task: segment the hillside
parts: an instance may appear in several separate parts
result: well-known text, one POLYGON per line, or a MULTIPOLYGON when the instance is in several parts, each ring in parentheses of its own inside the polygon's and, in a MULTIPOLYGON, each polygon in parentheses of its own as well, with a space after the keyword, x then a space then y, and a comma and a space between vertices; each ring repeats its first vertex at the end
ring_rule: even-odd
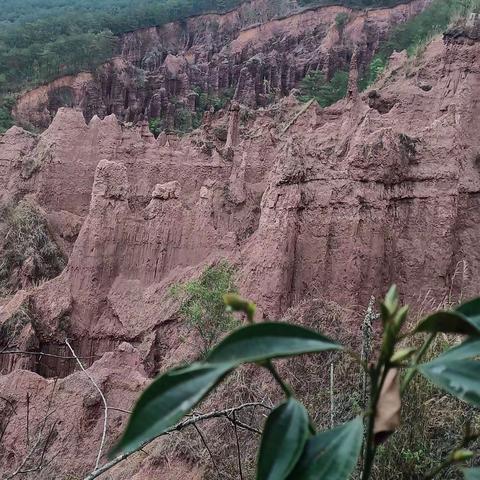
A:
MULTIPOLYGON (((234 320, 208 335, 184 316, 188 306, 181 302, 182 288, 203 287, 213 278, 256 302, 258 321, 287 320, 319 330, 360 350, 365 312, 372 298, 382 298, 388 285, 395 283, 415 315, 480 294, 480 202, 480 17, 477 4, 422 0, 365 9, 344 5, 310 6, 305 10, 295 2, 281 2, 286 14, 279 16, 268 0, 254 0, 233 8, 229 2, 159 2, 205 11, 175 10, 182 20, 141 24, 138 30, 115 30, 116 53, 86 71, 55 72, 46 84, 23 91, 11 104, 17 124, 0 135, 0 474, 32 480, 105 478, 115 480, 235 480, 252 478, 265 412, 280 399, 280 391, 267 375, 248 367, 230 376, 227 384, 193 412, 197 415, 247 403, 248 409, 238 412, 240 427, 227 415, 208 418, 199 430, 182 427, 100 473, 91 472, 108 463, 107 452, 115 444, 142 389, 161 371, 200 358, 207 346, 236 324, 234 320), (201 14, 183 20, 185 12, 201 14), (213 6, 225 13, 205 12, 213 6), (103 434, 107 441, 98 454, 103 434)), ((475 410, 444 399, 445 394, 431 387, 426 398, 415 397, 406 408, 408 435, 394 438, 395 449, 388 457, 384 449, 372 479, 420 479, 445 456, 465 422, 478 418, 475 410), (442 405, 442 419, 430 405, 442 405)), ((314 414, 312 420, 320 429, 349 420, 358 410, 361 393, 355 365, 332 354, 279 362, 279 367, 314 414)), ((36 18, 53 19, 50 10, 86 18, 112 14, 112 2, 73 4, 31 1, 32 9, 42 6, 36 18)), ((26 8, 22 14, 1 17, 9 33, 27 28, 32 17, 26 8)), ((130 4, 117 2, 119 17, 132 15, 130 4)), ((461 478, 457 469, 446 469, 444 480, 461 478)), ((375 320, 372 336, 382 327, 375 320)))

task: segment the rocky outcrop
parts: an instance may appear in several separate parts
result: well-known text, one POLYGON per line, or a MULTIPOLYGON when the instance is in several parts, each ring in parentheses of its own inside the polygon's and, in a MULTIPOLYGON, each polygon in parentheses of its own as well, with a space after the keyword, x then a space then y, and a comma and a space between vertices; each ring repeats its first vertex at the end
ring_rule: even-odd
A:
MULTIPOLYGON (((99 357, 90 370, 102 380, 112 404, 129 410, 135 392, 143 386, 146 378, 174 363, 195 357, 195 337, 182 342, 182 325, 168 291, 171 284, 199 274, 207 266, 226 258, 236 267, 239 290, 259 304, 259 319, 273 319, 313 293, 346 306, 367 305, 371 295, 380 297, 388 284, 396 282, 405 300, 425 307, 445 297, 479 295, 480 257, 477 244, 480 233, 480 138, 477 126, 480 115, 480 42, 444 42, 437 38, 415 62, 409 62, 405 55, 396 55, 374 90, 358 95, 356 102, 346 99, 324 110, 312 103, 306 109, 291 96, 238 122, 234 111, 213 113, 208 124, 185 137, 165 136, 159 142, 144 133, 144 126, 123 125, 113 116, 93 118, 87 125, 80 110, 60 109, 48 130, 36 137, 15 127, 0 138, 0 181, 5 199, 26 196, 47 212, 53 230, 70 253, 68 265, 59 277, 0 303, 0 325, 6 325, 21 306, 28 304, 29 318, 17 336, 19 346, 54 355, 68 356, 64 339, 68 337, 87 365, 99 357), (115 351, 128 348, 130 359, 117 380, 115 351), (41 158, 37 169, 28 178, 20 174, 25 158, 41 158), (98 365, 113 364, 100 375, 98 365), (82 229, 72 230, 73 218, 82 229)), ((74 370, 75 361, 52 358, 18 363, 3 355, 2 397, 13 398, 20 417, 6 427, 6 455, 0 454, 0 469, 10 472, 12 463, 20 463, 15 451, 25 417, 26 401, 21 392, 36 391, 44 403, 52 384, 51 376, 63 377, 58 383, 76 399, 71 406, 75 423, 68 443, 62 426, 47 452, 49 456, 64 444, 63 454, 34 478, 53 478, 78 447, 87 449, 84 438, 100 439, 99 404, 91 408, 87 380, 74 370), (86 387, 69 390, 72 380, 86 387)), ((86 458, 73 458, 71 471, 82 474, 92 468, 92 446, 86 458)), ((165 464, 155 467, 147 461, 148 469, 169 478, 165 464)), ((126 478, 141 478, 142 467, 136 463, 126 478)), ((117 416, 108 433, 111 442, 123 417, 117 416)), ((355 318, 349 318, 348 330, 355 333, 355 318)), ((180 464, 188 478, 189 462, 180 464)), ((1 415, 7 415, 8 407, 0 404, 1 415)))
POLYGON ((163 127, 169 130, 190 128, 195 115, 202 115, 205 107, 200 97, 206 94, 216 98, 217 104, 225 104, 233 95, 235 100, 252 108, 267 105, 294 89, 310 70, 322 70, 329 79, 336 70, 348 70, 353 52, 357 47, 358 67, 361 74, 381 43, 395 26, 421 11, 429 4, 431 0, 416 0, 390 8, 358 10, 337 6, 322 7, 300 10, 295 2, 281 1, 272 6, 264 0, 243 3, 238 9, 223 15, 206 15, 190 18, 184 22, 149 28, 124 35, 121 40, 121 54, 92 74, 82 73, 74 77, 65 77, 27 93, 20 98, 14 110, 15 120, 22 125, 46 128, 60 106, 75 106, 82 110, 87 122, 95 115, 103 117, 113 113, 121 120, 127 122, 140 122, 146 119, 161 118, 163 127), (348 20, 340 29, 335 21, 338 14, 348 14, 348 20), (285 17, 278 17, 283 13, 291 13, 285 17))

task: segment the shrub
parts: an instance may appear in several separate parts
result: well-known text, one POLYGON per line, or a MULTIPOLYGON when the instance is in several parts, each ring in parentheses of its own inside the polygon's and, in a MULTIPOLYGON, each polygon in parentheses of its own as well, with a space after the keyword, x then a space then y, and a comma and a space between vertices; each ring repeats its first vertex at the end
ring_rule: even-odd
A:
POLYGON ((24 327, 31 322, 31 313, 29 305, 25 303, 20 306, 18 310, 2 324, 0 326, 0 346, 8 346, 9 342, 16 338, 21 332, 24 327))
POLYGON ((0 251, 0 294, 6 294, 16 290, 22 286, 22 281, 19 270, 28 264, 27 280, 31 283, 53 278, 59 274, 66 264, 65 258, 56 244, 51 240, 48 230, 46 221, 34 207, 25 201, 21 201, 18 205, 3 207, 1 214, 4 223, 3 228, 5 234, 3 247, 0 251))
POLYGON ((154 118, 149 119, 149 129, 150 131, 154 136, 156 139, 160 134, 161 132, 165 130, 164 123, 163 119, 158 117, 154 118))
POLYGON ((324 74, 319 71, 314 71, 305 76, 305 77, 300 84, 300 91, 299 100, 303 102, 307 102, 313 98, 318 102, 321 107, 326 107, 345 97, 348 85, 348 72, 344 71, 336 71, 331 80, 327 81, 324 74))
POLYGON ((217 265, 207 268, 198 279, 174 285, 169 291, 173 297, 181 300, 180 314, 187 324, 198 333, 203 343, 202 349, 204 353, 216 342, 223 333, 232 329, 238 323, 231 313, 226 311, 222 296, 227 293, 236 291, 233 279, 234 269, 226 262, 222 262, 217 265))
POLYGON ((15 97, 11 95, 0 97, 0 134, 4 132, 14 125, 13 118, 11 112, 15 104, 15 97))
MULTIPOLYGON (((254 323, 255 305, 235 295, 225 295, 225 302, 230 310, 244 312, 250 324, 233 332, 209 352, 203 361, 169 371, 155 380, 142 396, 136 406, 122 439, 112 453, 132 452, 141 448, 151 440, 175 428, 175 424, 202 400, 231 373, 244 363, 267 369, 286 397, 269 414, 264 425, 257 463, 257 480, 311 480, 319 478, 333 480, 348 480, 355 471, 362 480, 372 479, 378 453, 394 447, 384 442, 400 428, 400 410, 419 373, 427 381, 456 398, 474 407, 480 407, 480 297, 449 311, 438 311, 419 321, 412 330, 408 326, 408 306, 401 306, 396 288, 392 286, 380 306, 383 332, 377 354, 370 360, 316 331, 288 323, 274 322, 254 323), (349 357, 363 370, 368 381, 368 401, 363 411, 348 422, 318 433, 308 411, 279 373, 271 360, 327 351, 342 353, 349 357), (436 338, 449 334, 462 335, 461 341, 453 347, 442 345, 440 354, 431 348, 436 338)), ((452 468, 464 474, 467 480, 479 478, 480 469, 459 467, 470 465, 475 453, 469 449, 480 437, 480 432, 468 421, 463 431, 443 456, 432 462, 432 453, 410 441, 402 453, 406 461, 426 469, 419 478, 415 472, 407 478, 438 479, 452 468)), ((434 403, 428 407, 435 410, 434 403)))
POLYGON ((349 19, 349 15, 345 12, 341 12, 337 14, 335 18, 335 22, 336 26, 339 31, 342 31, 344 27, 347 23, 349 19))

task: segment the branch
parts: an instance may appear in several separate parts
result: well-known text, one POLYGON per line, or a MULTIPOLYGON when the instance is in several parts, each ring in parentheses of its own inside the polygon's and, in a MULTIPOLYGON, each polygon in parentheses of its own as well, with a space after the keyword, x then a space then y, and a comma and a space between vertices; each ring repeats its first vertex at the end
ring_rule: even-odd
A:
MULTIPOLYGON (((259 406, 269 410, 273 409, 271 407, 259 402, 254 402, 252 403, 246 403, 239 406, 220 411, 216 411, 201 415, 197 415, 181 422, 164 432, 145 442, 139 447, 131 452, 127 452, 118 456, 109 462, 108 462, 85 477, 84 480, 94 480, 107 471, 116 465, 142 449, 149 444, 160 437, 167 435, 173 432, 180 431, 186 427, 205 420, 225 416, 227 417, 235 412, 242 410, 246 408, 259 406)), ((240 425, 236 419, 236 422, 240 425)))
POLYGON ((282 131, 281 133, 282 135, 288 131, 290 127, 294 124, 301 115, 307 111, 310 106, 311 106, 315 99, 313 98, 307 102, 301 109, 286 126, 282 131))
POLYGON ((52 354, 41 352, 28 351, 16 350, 1 350, 0 355, 18 354, 19 355, 26 354, 24 355, 42 356, 55 358, 67 360, 77 360, 78 358, 83 359, 88 359, 99 358, 99 356, 82 357, 70 356, 64 356, 52 354))
POLYGON ((103 393, 95 381, 92 377, 86 370, 67 339, 64 340, 67 346, 76 360, 81 369, 94 386, 99 393, 102 399, 104 406, 104 420, 102 436, 101 441, 96 460, 95 469, 98 469, 106 437, 107 426, 108 420, 108 407, 106 399, 103 393))

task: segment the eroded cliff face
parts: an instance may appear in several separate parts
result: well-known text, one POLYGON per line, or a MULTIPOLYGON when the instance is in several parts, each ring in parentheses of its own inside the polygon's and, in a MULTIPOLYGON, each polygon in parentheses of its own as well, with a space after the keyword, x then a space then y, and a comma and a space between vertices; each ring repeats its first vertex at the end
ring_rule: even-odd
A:
MULTIPOLYGON (((182 342, 182 324, 167 293, 171 283, 198 275, 206 266, 225 258, 237 267, 237 281, 242 293, 259 303, 259 320, 280 317, 292 304, 314 292, 345 306, 367 305, 370 295, 380 296, 388 284, 395 281, 407 302, 440 301, 445 294, 479 295, 480 175, 480 43, 474 39, 463 41, 436 39, 417 60, 396 53, 389 69, 374 89, 323 109, 313 104, 296 118, 303 107, 291 96, 243 120, 237 107, 213 115, 205 126, 184 138, 162 135, 156 140, 145 127, 123 125, 112 115, 86 123, 80 109, 60 109, 48 129, 38 137, 14 127, 0 138, 0 186, 3 202, 22 196, 37 204, 46 214, 53 234, 70 259, 60 277, 18 293, 0 305, 0 324, 4 325, 23 306, 28 306, 29 320, 12 342, 19 348, 69 357, 64 338, 68 337, 87 365, 97 358, 89 373, 101 381, 110 403, 127 410, 149 375, 196 355, 195 342, 182 342), (223 128, 229 129, 225 137, 217 134, 223 128)), ((89 401, 90 392, 78 386, 89 383, 75 368, 75 360, 2 355, 2 395, 14 402, 16 414, 12 416, 8 404, 0 404, 1 425, 7 424, 0 456, 0 469, 8 473, 19 465, 29 448, 20 437, 27 413, 25 391, 34 391, 39 410, 45 407, 54 377, 61 376, 51 439, 44 450, 51 462, 30 478, 52 478, 64 473, 66 464, 76 476, 92 470, 103 420, 99 398, 89 401), (70 423, 72 413, 81 426, 70 423)), ((180 455, 170 466, 157 458, 135 459, 113 473, 111 478, 139 478, 160 473, 164 479, 201 477, 202 471, 180 455)), ((108 444, 113 444, 125 417, 115 414, 109 425, 108 444)), ((342 326, 354 332, 357 326, 353 317, 342 326)))
POLYGON ((92 74, 87 73, 61 78, 50 84, 28 92, 20 98, 14 110, 14 117, 19 124, 41 128, 47 128, 60 106, 80 107, 88 123, 95 114, 102 118, 113 113, 121 120, 128 122, 140 122, 146 119, 162 118, 162 127, 168 130, 189 128, 197 115, 203 114, 200 95, 204 93, 226 99, 232 98, 250 107, 266 106, 282 96, 288 95, 310 70, 322 70, 329 79, 336 70, 348 70, 353 51, 357 49, 358 62, 361 72, 367 66, 381 41, 385 39, 392 28, 420 12, 429 4, 431 0, 416 0, 396 7, 365 11, 336 6, 316 8, 300 11, 295 2, 280 1, 273 4, 264 0, 254 0, 225 15, 205 15, 188 19, 182 23, 174 23, 133 32, 121 37, 121 54, 92 74), (338 14, 348 14, 346 25, 337 26, 335 21, 338 14), (279 17, 283 13, 289 16, 279 17))

